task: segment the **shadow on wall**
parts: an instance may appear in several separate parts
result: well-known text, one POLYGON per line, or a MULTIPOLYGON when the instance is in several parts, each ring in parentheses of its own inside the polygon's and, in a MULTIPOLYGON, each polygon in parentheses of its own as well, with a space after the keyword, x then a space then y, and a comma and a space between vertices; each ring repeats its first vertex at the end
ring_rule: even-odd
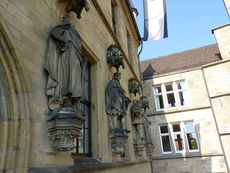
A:
POLYGON ((150 62, 148 66, 149 67, 147 67, 143 73, 142 73, 144 80, 148 79, 152 79, 154 75, 155 71, 152 66, 150 62))

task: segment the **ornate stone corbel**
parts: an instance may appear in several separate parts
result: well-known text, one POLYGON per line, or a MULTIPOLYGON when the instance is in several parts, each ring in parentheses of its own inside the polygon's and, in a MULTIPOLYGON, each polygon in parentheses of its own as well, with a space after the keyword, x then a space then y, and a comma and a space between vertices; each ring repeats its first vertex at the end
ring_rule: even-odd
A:
POLYGON ((138 92, 140 96, 140 88, 138 82, 136 78, 130 78, 128 82, 128 84, 129 92, 132 93, 136 96, 136 95, 138 92))
POLYGON ((71 106, 72 107, 66 107, 60 108, 53 112, 50 116, 48 120, 48 137, 52 147, 60 151, 69 151, 75 148, 74 140, 75 138, 79 138, 81 135, 80 131, 81 131, 83 124, 85 120, 84 116, 81 115, 83 114, 78 113, 76 109, 75 108, 71 106))
POLYGON ((134 138, 134 145, 133 143, 134 147, 135 154, 136 154, 140 157, 144 156, 143 155, 143 154, 145 147, 144 139, 142 139, 136 138, 135 140, 134 138))
POLYGON ((59 2, 63 2, 68 1, 68 3, 66 8, 66 12, 68 12, 68 13, 72 11, 77 14, 77 18, 79 19, 81 18, 81 14, 84 7, 86 11, 89 11, 89 6, 87 0, 59 0, 59 2))
POLYGON ((122 66, 124 70, 124 68, 125 68, 123 60, 123 55, 120 53, 118 45, 114 44, 112 44, 112 46, 111 44, 107 50, 107 63, 108 63, 112 66, 116 68, 117 72, 119 71, 119 67, 122 66))

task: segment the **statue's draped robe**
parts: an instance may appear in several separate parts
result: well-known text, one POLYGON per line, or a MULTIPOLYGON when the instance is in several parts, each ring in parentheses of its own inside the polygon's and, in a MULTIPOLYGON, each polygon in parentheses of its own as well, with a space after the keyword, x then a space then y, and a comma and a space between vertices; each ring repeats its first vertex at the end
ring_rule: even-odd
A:
POLYGON ((78 98, 82 97, 82 79, 81 81, 82 73, 81 66, 82 62, 81 53, 81 40, 80 36, 77 32, 73 27, 65 30, 59 25, 54 28, 51 32, 50 38, 48 44, 47 54, 46 59, 44 66, 45 69, 48 73, 48 79, 46 92, 49 97, 49 102, 48 104, 50 109, 53 110, 57 108, 63 100, 63 96, 69 96, 72 98, 78 98), (58 31, 68 42, 68 47, 65 51, 61 51, 64 45, 65 44, 57 40, 52 34, 56 33, 53 31, 58 31))
POLYGON ((111 115, 115 115, 124 116, 126 115, 126 111, 130 102, 130 99, 124 95, 124 91, 120 84, 118 80, 112 79, 114 80, 111 80, 106 89, 106 109, 107 114, 111 115))

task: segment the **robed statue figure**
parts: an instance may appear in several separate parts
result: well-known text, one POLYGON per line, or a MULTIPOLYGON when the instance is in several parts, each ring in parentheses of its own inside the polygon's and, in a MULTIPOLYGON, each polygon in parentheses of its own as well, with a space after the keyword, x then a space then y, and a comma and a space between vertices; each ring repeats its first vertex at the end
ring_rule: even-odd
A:
POLYGON ((128 106, 130 102, 131 102, 129 98, 125 96, 124 91, 124 90, 120 84, 120 81, 121 75, 119 72, 115 72, 112 79, 107 86, 105 94, 106 104, 106 111, 108 115, 109 125, 110 132, 117 133, 127 133, 128 131, 125 127, 125 117, 128 106))
POLYGON ((63 16, 63 24, 55 27, 51 30, 49 39, 48 43, 47 54, 44 66, 45 69, 48 73, 48 78, 46 92, 49 98, 48 105, 50 110, 54 110, 61 106, 70 105, 74 105, 77 109, 79 106, 79 102, 83 94, 83 89, 85 68, 87 63, 86 59, 81 56, 81 38, 79 34, 75 28, 71 19, 69 16, 63 16))

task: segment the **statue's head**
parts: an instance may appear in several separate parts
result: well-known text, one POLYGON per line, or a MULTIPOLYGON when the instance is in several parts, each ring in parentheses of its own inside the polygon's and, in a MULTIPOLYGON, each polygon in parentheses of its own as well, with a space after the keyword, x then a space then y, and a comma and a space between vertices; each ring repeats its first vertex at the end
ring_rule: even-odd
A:
POLYGON ((73 24, 72 19, 68 16, 67 15, 63 17, 62 21, 63 25, 70 26, 74 25, 73 24))
POLYGON ((113 76, 113 80, 114 79, 120 80, 121 76, 121 73, 117 72, 115 72, 113 76))

